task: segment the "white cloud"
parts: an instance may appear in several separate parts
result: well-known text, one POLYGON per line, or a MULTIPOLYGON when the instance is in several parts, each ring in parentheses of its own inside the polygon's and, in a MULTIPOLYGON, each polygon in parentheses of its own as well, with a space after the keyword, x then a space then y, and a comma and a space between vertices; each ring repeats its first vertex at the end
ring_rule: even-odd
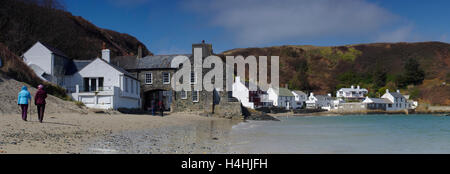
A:
POLYGON ((410 42, 417 41, 421 40, 419 36, 414 33, 414 27, 411 25, 405 25, 407 26, 402 26, 395 29, 391 31, 386 32, 379 34, 378 39, 377 37, 376 42, 410 42))
POLYGON ((245 44, 259 44, 285 40, 293 40, 310 39, 341 36, 364 35, 370 35, 385 25, 397 18, 397 16, 384 9, 376 4, 363 0, 228 0, 224 1, 220 0, 191 0, 183 3, 184 7, 202 14, 209 19, 208 23, 215 26, 222 27, 235 36, 238 43, 245 44))

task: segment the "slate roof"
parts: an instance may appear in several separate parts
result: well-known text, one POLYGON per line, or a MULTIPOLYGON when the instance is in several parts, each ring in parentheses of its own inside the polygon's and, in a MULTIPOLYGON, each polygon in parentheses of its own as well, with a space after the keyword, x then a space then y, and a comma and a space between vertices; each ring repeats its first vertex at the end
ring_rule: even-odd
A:
POLYGON ((297 94, 298 95, 305 95, 307 94, 302 91, 291 91, 297 94))
POLYGON ((393 97, 398 98, 403 98, 405 97, 401 94, 397 92, 389 92, 389 95, 390 93, 393 97))
POLYGON ((121 67, 127 70, 131 70, 150 69, 172 69, 171 64, 172 61, 175 57, 180 55, 189 57, 192 55, 188 54, 178 54, 176 55, 165 55, 147 56, 142 58, 138 58, 134 56, 124 56, 116 57, 112 59, 112 63, 117 66, 121 67))
POLYGON ((41 42, 40 43, 46 47, 48 49, 54 54, 64 57, 68 58, 66 57, 69 57, 64 53, 61 51, 49 45, 45 44, 41 42))
POLYGON ((314 97, 318 100, 332 100, 333 98, 327 95, 314 95, 314 97))
POLYGON ((279 88, 278 92, 278 94, 276 90, 274 90, 276 94, 277 93, 280 97, 281 96, 293 97, 294 96, 290 90, 286 88, 279 88))
POLYGON ((91 64, 92 60, 72 60, 70 61, 69 61, 66 67, 66 71, 65 75, 72 75, 79 71, 89 64, 90 62, 91 64))
POLYGON ((393 103, 389 100, 384 98, 368 98, 374 102, 371 103, 376 103, 387 104, 391 104, 393 103))
POLYGON ((363 88, 358 89, 356 88, 342 88, 338 91, 348 92, 357 91, 369 91, 367 89, 363 88))

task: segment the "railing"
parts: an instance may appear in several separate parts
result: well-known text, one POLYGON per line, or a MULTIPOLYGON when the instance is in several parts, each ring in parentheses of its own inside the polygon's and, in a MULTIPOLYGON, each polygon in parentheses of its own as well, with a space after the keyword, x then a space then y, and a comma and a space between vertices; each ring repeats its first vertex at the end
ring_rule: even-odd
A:
POLYGON ((87 90, 84 89, 79 87, 77 84, 76 86, 72 86, 66 87, 68 93, 86 92, 93 92, 112 91, 114 90, 114 86, 108 86, 98 87, 97 90, 91 90, 90 88, 87 90))

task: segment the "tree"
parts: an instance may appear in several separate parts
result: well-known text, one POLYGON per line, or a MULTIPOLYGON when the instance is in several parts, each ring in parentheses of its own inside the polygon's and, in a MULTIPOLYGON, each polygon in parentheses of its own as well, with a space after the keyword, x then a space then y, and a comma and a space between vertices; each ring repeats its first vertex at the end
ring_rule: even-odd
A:
POLYGON ((425 78, 425 72, 420 68, 420 64, 418 63, 416 59, 411 58, 407 60, 404 67, 405 71, 404 78, 401 82, 403 83, 399 84, 403 87, 404 87, 411 84, 417 85, 422 83, 425 78))
POLYGON ((373 78, 373 84, 374 84, 376 88, 380 88, 386 85, 387 75, 386 71, 384 71, 380 65, 380 64, 377 63, 375 73, 374 71, 373 78))

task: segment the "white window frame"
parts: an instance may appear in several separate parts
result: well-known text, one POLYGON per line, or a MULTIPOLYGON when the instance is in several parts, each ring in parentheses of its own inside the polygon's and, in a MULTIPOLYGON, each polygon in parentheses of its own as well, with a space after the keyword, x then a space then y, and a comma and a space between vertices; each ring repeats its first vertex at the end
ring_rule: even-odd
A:
POLYGON ((193 102, 195 103, 199 102, 199 91, 192 91, 192 96, 191 97, 193 102), (194 93, 196 93, 197 97, 197 98, 198 99, 194 100, 194 93))
POLYGON ((170 84, 170 73, 168 72, 163 72, 162 75, 163 84, 170 84), (164 82, 164 75, 167 74, 168 74, 168 82, 164 82))
POLYGON ((190 80, 190 84, 197 84, 197 73, 196 75, 195 71, 191 71, 190 80), (193 75, 193 79, 192 77, 193 75))
POLYGON ((188 99, 187 98, 187 91, 182 90, 181 92, 180 90, 180 98, 184 100, 188 99), (184 95, 185 96, 182 95, 183 93, 184 95))
POLYGON ((152 84, 153 82, 153 77, 152 73, 146 73, 145 76, 145 84, 152 84), (148 76, 149 74, 150 78, 149 80, 147 76, 148 76), (150 80, 150 82, 147 81, 150 80))

